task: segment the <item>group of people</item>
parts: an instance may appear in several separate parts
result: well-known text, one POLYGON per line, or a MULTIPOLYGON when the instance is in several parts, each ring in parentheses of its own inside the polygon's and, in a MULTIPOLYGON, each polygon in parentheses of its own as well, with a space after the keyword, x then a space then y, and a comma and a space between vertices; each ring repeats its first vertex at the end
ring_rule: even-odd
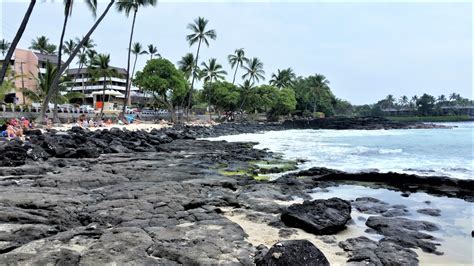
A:
POLYGON ((78 118, 78 119, 75 126, 80 126, 78 127, 86 128, 101 127, 108 126, 112 125, 112 121, 110 118, 105 120, 102 118, 98 118, 98 115, 97 115, 93 118, 88 119, 86 115, 85 114, 81 114, 78 118))
POLYGON ((24 131, 27 130, 34 128, 34 126, 33 122, 28 119, 24 117, 19 118, 21 119, 14 118, 6 121, 5 122, 4 124, 0 126, 0 129, 1 137, 4 137, 8 139, 12 139, 17 137, 20 138, 24 138, 24 131))

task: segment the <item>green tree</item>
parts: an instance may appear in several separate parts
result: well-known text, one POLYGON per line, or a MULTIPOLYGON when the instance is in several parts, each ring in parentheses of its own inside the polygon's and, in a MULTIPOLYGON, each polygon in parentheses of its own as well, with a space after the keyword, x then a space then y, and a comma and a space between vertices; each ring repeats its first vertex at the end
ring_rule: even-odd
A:
POLYGON ((158 0, 118 0, 117 4, 117 8, 119 12, 124 12, 128 18, 132 12, 133 14, 132 26, 131 28, 128 48, 127 63, 126 87, 124 102, 122 112, 123 116, 125 113, 127 104, 129 99, 130 89, 130 66, 132 46, 133 36, 137 13, 139 8, 149 6, 155 6, 158 0))
MULTIPOLYGON (((195 70, 193 71, 197 72, 197 66, 198 62, 201 43, 204 42, 208 48, 210 39, 215 40, 217 35, 216 36, 216 31, 212 29, 208 30, 207 28, 208 20, 202 17, 199 17, 193 21, 195 22, 187 25, 187 28, 192 32, 185 37, 191 47, 194 44, 198 43, 195 60, 194 66, 195 70)), ((190 107, 192 94, 194 87, 195 75, 192 75, 191 85, 191 89, 188 98, 188 110, 190 107)))
POLYGON ((335 100, 334 111, 336 115, 346 115, 344 116, 352 115, 353 113, 353 106, 348 101, 336 98, 335 100))
POLYGON ((16 79, 21 77, 21 75, 15 74, 12 69, 10 65, 9 67, 8 65, 6 73, 6 78, 0 85, 0 100, 4 100, 5 95, 16 88, 15 83, 15 81, 16 79))
POLYGON ((142 46, 139 42, 135 42, 132 47, 132 53, 135 57, 132 70, 132 74, 131 75, 132 79, 133 79, 135 71, 137 60, 139 55, 145 54, 146 52, 147 51, 143 50, 142 46))
POLYGON ((184 55, 180 61, 178 61, 178 68, 184 73, 187 80, 190 80, 192 73, 194 73, 195 78, 199 78, 199 69, 194 68, 195 61, 194 59, 194 55, 191 53, 186 53, 188 54, 184 55))
POLYGON ((385 101, 387 104, 387 105, 383 107, 385 108, 392 108, 394 107, 395 99, 393 95, 389 94, 385 99, 385 101))
POLYGON ((406 95, 403 95, 401 98, 400 96, 399 103, 402 107, 406 107, 408 104, 409 103, 408 98, 406 95))
POLYGON ((34 7, 36 3, 36 0, 31 0, 27 10, 20 25, 18 30, 15 35, 14 39, 9 47, 8 51, 5 56, 0 71, 0 84, 2 84, 4 80, 9 65, 12 57, 17 45, 19 42, 25 30, 30 17, 33 11, 34 7))
POLYGON ((247 100, 246 109, 251 112, 266 112, 270 110, 274 106, 277 95, 278 89, 273 86, 269 85, 262 85, 253 88, 248 94, 247 100))
POLYGON ((137 72, 134 82, 134 84, 143 90, 150 92, 153 96, 155 101, 166 107, 170 112, 172 116, 172 120, 176 121, 175 107, 180 100, 187 95, 187 85, 183 73, 174 66, 171 62, 163 58, 158 59, 153 59, 149 60, 143 70, 137 72))
MULTIPOLYGON (((84 66, 88 65, 88 63, 90 67, 90 63, 97 53, 93 48, 96 46, 94 42, 91 38, 87 38, 89 39, 86 39, 81 48, 77 54, 77 59, 79 67, 78 68, 77 75, 75 76, 79 77, 84 66)), ((81 80, 83 99, 82 97, 82 102, 85 103, 85 83, 84 76, 82 76, 82 82, 81 80)), ((81 39, 77 38, 76 39, 76 44, 81 42, 81 39)), ((69 56, 73 56, 72 55, 73 50, 70 54, 68 53, 69 56)))
POLYGON ((38 51, 37 52, 50 55, 55 54, 57 46, 53 44, 49 43, 49 39, 45 36, 41 36, 31 41, 31 46, 28 48, 36 51, 38 51))
POLYGON ((281 89, 276 91, 276 98, 270 111, 268 115, 267 115, 270 119, 271 120, 277 120, 279 116, 284 115, 288 115, 292 112, 295 111, 296 106, 296 102, 295 93, 292 88, 283 88, 281 89))
POLYGON ((232 84, 235 84, 235 80, 237 72, 237 70, 243 66, 243 63, 248 61, 248 59, 249 58, 245 57, 245 52, 243 48, 241 48, 235 50, 234 54, 228 55, 228 60, 232 68, 235 68, 232 84))
POLYGON ((240 119, 244 118, 243 117, 243 110, 245 103, 246 105, 247 98, 249 94, 253 89, 254 87, 254 83, 250 82, 250 80, 245 80, 243 84, 239 86, 240 94, 240 98, 241 100, 239 109, 241 113, 240 115, 240 119))
POLYGON ((297 103, 297 109, 301 112, 323 112, 326 116, 330 116, 334 114, 335 97, 332 93, 329 86, 329 82, 324 75, 318 74, 313 75, 305 78, 299 77, 295 82, 293 86, 296 95, 297 103))
MULTIPOLYGON (((57 72, 57 66, 52 63, 48 62, 46 64, 45 73, 36 77, 37 88, 35 89, 23 88, 22 91, 23 94, 30 99, 37 102, 43 102, 43 101, 51 87, 51 85, 57 72)), ((63 79, 60 87, 60 91, 64 93, 59 93, 50 100, 55 104, 68 103, 70 99, 82 97, 82 94, 80 93, 68 91, 66 86, 67 82, 63 79)))
POLYGON ((162 57, 161 56, 158 52, 157 47, 152 44, 150 44, 147 46, 147 50, 144 51, 144 54, 148 54, 150 55, 150 59, 153 59, 153 56, 157 55, 158 57, 162 57))
POLYGON ((270 85, 272 85, 280 89, 283 88, 287 88, 293 86, 296 76, 291 68, 289 68, 282 70, 278 69, 276 74, 274 73, 272 74, 272 78, 270 81, 270 85))
POLYGON ((246 72, 242 77, 242 79, 248 79, 253 82, 258 82, 261 80, 259 79, 265 80, 264 76, 265 72, 263 69, 263 63, 257 58, 255 57, 247 61, 247 64, 242 68, 244 68, 246 72))
POLYGON ((433 111, 433 109, 435 102, 435 98, 432 96, 425 93, 418 99, 416 103, 418 111, 419 114, 423 116, 431 115, 433 111))
POLYGON ((99 54, 91 61, 90 71, 92 75, 93 76, 97 78, 102 78, 103 80, 103 88, 102 101, 102 105, 100 113, 100 119, 102 117, 105 104, 105 94, 107 86, 107 80, 108 78, 110 82, 111 81, 111 77, 116 76, 118 75, 116 69, 110 67, 110 54, 99 54))
POLYGON ((222 65, 218 64, 215 58, 211 58, 213 59, 210 59, 208 64, 204 62, 200 65, 202 65, 201 75, 203 78, 205 83, 210 83, 214 81, 222 80, 224 79, 227 72, 223 69, 222 65))
POLYGON ((212 82, 205 83, 203 90, 202 97, 206 97, 208 102, 214 106, 218 112, 219 118, 222 112, 229 111, 233 111, 237 109, 239 104, 240 96, 236 86, 234 84, 224 81, 217 81, 210 83, 212 82))
POLYGON ((3 39, 1 40, 0 41, 0 50, 2 54, 2 56, 5 56, 5 53, 9 50, 11 43, 10 44, 7 40, 3 39))

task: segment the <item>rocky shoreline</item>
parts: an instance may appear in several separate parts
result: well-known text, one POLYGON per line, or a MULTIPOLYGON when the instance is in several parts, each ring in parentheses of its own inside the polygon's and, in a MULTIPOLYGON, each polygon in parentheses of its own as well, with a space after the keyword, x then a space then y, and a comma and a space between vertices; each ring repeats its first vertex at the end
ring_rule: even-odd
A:
MULTIPOLYGON (((384 187, 406 193, 422 191, 430 194, 461 198, 471 202, 474 197, 471 180, 461 181, 442 177, 428 180, 423 177, 387 173, 350 174, 323 168, 317 168, 286 175, 274 181, 257 180, 258 174, 268 172, 262 165, 281 159, 267 151, 252 149, 254 143, 232 143, 217 141, 195 140, 203 137, 283 129, 277 124, 247 126, 228 124, 212 128, 198 127, 176 127, 171 129, 133 132, 116 129, 90 132, 75 128, 67 132, 48 132, 30 131, 27 143, 13 141, 0 147, 3 157, 0 162, 0 262, 7 264, 54 264, 81 265, 114 263, 121 264, 210 264, 279 265, 290 262, 327 264, 337 262, 319 243, 326 245, 346 261, 374 264, 418 264, 418 255, 411 249, 419 248, 428 253, 439 254, 437 240, 430 232, 440 229, 437 225, 427 221, 409 219, 405 206, 391 205, 377 199, 367 197, 349 201, 338 199, 312 201, 310 195, 314 188, 350 183, 384 187), (382 237, 378 242, 363 236, 337 240, 334 236, 352 226, 351 209, 371 215, 364 223, 374 232, 382 237), (230 218, 232 213, 239 214, 253 225, 263 225, 277 233, 278 241, 271 241, 265 246, 250 242, 249 231, 230 218), (316 240, 311 242, 299 239, 305 230, 316 240), (306 202, 294 202, 294 196, 302 197, 306 202)), ((440 214, 436 209, 419 209, 420 213, 431 215, 440 214)), ((289 170, 280 163, 272 172, 289 170)))

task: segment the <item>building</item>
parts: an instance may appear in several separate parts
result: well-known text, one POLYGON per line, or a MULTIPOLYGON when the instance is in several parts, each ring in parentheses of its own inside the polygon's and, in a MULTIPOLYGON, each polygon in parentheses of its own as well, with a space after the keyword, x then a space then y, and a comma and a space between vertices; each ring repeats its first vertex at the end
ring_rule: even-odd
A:
MULTIPOLYGON (((49 62, 56 65, 58 60, 57 55, 47 55, 23 49, 16 48, 9 64, 13 69, 12 76, 19 76, 14 79, 15 88, 6 95, 4 101, 7 103, 12 103, 27 104, 31 102, 23 95, 21 88, 24 88, 32 90, 38 90, 38 82, 37 82, 39 75, 46 73, 46 64, 49 62)), ((3 59, 0 59, 0 63, 3 63, 3 59)))
MULTIPOLYGON (((66 73, 66 78, 71 91, 79 92, 84 94, 84 100, 82 104, 90 105, 97 109, 99 109, 104 102, 105 104, 104 110, 114 110, 121 109, 125 95, 126 85, 126 69, 115 67, 110 67, 115 69, 117 74, 113 77, 107 78, 105 82, 104 81, 103 77, 94 77, 89 69, 86 67, 81 69, 76 68, 67 70, 66 73), (105 83, 105 97, 102 99, 104 88, 104 83, 105 83)), ((131 95, 138 93, 138 88, 131 86, 131 95)), ((130 104, 130 96, 128 104, 130 104)))

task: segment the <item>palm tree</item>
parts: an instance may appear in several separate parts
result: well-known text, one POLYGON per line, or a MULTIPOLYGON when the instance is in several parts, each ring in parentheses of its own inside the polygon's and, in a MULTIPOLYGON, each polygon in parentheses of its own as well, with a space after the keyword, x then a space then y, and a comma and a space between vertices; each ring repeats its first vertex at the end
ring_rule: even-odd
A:
MULTIPOLYGON (((187 25, 187 28, 192 32, 186 36, 186 40, 188 41, 190 46, 194 45, 194 44, 198 43, 198 45, 194 65, 194 71, 197 72, 197 66, 199 55, 201 44, 203 41, 209 48, 209 39, 216 40, 216 31, 212 29, 208 30, 207 28, 208 20, 202 17, 199 17, 193 21, 195 22, 187 25)), ((192 78, 190 92, 188 96, 188 109, 190 108, 191 102, 192 93, 194 88, 195 75, 192 75, 192 78)))
POLYGON ((185 75, 188 81, 191 77, 191 76, 193 72, 195 77, 197 75, 199 71, 192 71, 195 70, 194 65, 195 64, 194 55, 191 53, 186 53, 188 54, 184 55, 180 61, 178 61, 178 67, 185 75))
MULTIPOLYGON (((223 80, 225 75, 228 73, 224 70, 223 71, 222 65, 221 65, 217 63, 215 58, 211 58, 213 59, 210 59, 208 65, 204 62, 201 64, 202 66, 201 76, 204 80, 205 83, 209 83, 210 84, 214 81, 223 80)), ((209 116, 211 120, 210 103, 211 101, 211 94, 210 92, 208 96, 209 102, 208 104, 209 108, 209 116)))
POLYGON ((385 100, 386 102, 388 106, 386 107, 391 108, 392 108, 394 104, 395 100, 394 96, 390 94, 385 98, 385 100))
MULTIPOLYGON (((76 77, 79 77, 84 66, 88 64, 97 53, 93 48, 96 46, 92 38, 87 38, 80 50, 77 54, 78 63, 79 65, 76 77)), ((83 74, 81 77, 82 83, 82 92, 83 96, 82 101, 83 105, 85 102, 85 82, 83 74)), ((79 43, 82 39, 76 38, 76 43, 79 43)))
POLYGON ((213 59, 210 59, 208 65, 204 62, 201 64, 203 68, 202 69, 202 77, 204 78, 204 82, 207 83, 211 83, 214 81, 222 80, 226 77, 223 76, 228 74, 227 73, 220 64, 217 63, 215 58, 211 58, 213 59))
POLYGON ((290 68, 282 70, 278 69, 276 74, 274 73, 272 74, 272 78, 270 81, 270 85, 272 85, 280 89, 282 88, 289 87, 293 85, 296 78, 296 76, 291 68, 290 68))
POLYGON ((247 97, 248 94, 249 96, 249 92, 254 88, 254 83, 249 80, 245 80, 243 84, 239 86, 242 94, 243 95, 241 104, 240 105, 240 118, 242 121, 243 115, 243 107, 246 101, 247 97))
POLYGON ((242 77, 242 79, 248 79, 253 82, 257 81, 258 83, 260 79, 265 80, 263 67, 263 63, 257 58, 253 58, 247 61, 247 65, 243 66, 243 67, 247 72, 242 77))
POLYGON ((56 51, 56 45, 49 43, 49 38, 48 38, 45 36, 41 36, 31 41, 31 46, 28 48, 37 51, 40 53, 47 54, 54 54, 56 51))
MULTIPOLYGON (((57 67, 53 64, 47 61, 46 66, 46 71, 43 75, 39 75, 36 79, 36 82, 38 85, 37 89, 33 89, 23 88, 22 93, 29 98, 35 101, 40 102, 45 98, 48 92, 51 87, 51 84, 57 72, 57 67)), ((74 92, 69 91, 64 94, 58 94, 51 100, 55 103, 65 103, 74 98, 82 97, 82 93, 74 92)), ((64 86, 60 86, 61 91, 67 88, 64 86)))
POLYGON ((26 26, 32 13, 34 7, 36 3, 36 0, 31 0, 27 10, 25 14, 18 30, 13 40, 3 61, 2 66, 0 70, 0 84, 2 84, 4 80, 6 73, 8 69, 8 65, 10 64, 11 57, 12 57, 17 45, 19 42, 26 28, 26 26))
POLYGON ((148 54, 150 55, 150 59, 153 59, 153 56, 156 55, 159 57, 161 57, 161 56, 158 52, 157 47, 152 44, 149 44, 147 47, 148 50, 146 50, 145 49, 144 54, 148 54))
POLYGON ((139 8, 149 6, 155 6, 158 0, 119 0, 117 3, 117 8, 119 12, 124 12, 127 17, 133 12, 133 19, 132 24, 129 41, 128 51, 127 64, 126 87, 123 107, 122 114, 123 115, 125 114, 126 108, 128 102, 130 86, 130 64, 132 47, 132 43, 135 24, 137 13, 139 8))
POLYGON ((69 40, 63 43, 64 48, 63 49, 64 53, 70 56, 72 53, 76 45, 75 41, 72 39, 69 40))
POLYGON ((131 76, 133 80, 135 69, 138 57, 140 55, 147 53, 147 52, 142 49, 142 45, 138 42, 137 42, 133 44, 132 50, 132 54, 136 55, 135 56, 134 62, 132 70, 132 74, 131 76))
POLYGON ((408 103, 408 97, 406 95, 402 95, 404 96, 400 97, 399 102, 402 107, 406 107, 408 103))
POLYGON ((7 41, 4 39, 3 38, 0 42, 0 50, 2 54, 2 56, 5 56, 5 53, 8 51, 11 44, 7 41))
POLYGON ((60 82, 60 78, 62 74, 80 51, 83 46, 90 38, 92 34, 105 17, 116 0, 111 0, 107 6, 100 16, 86 34, 80 42, 79 42, 74 50, 67 60, 62 65, 53 81, 51 85, 52 89, 49 90, 41 109, 41 114, 38 116, 37 121, 39 124, 44 122, 45 111, 48 105, 48 103, 54 93, 58 90, 58 86, 60 82))
POLYGON ((317 101, 320 96, 322 92, 329 90, 329 86, 330 82, 329 81, 324 75, 320 74, 316 74, 310 78, 314 79, 312 81, 313 86, 312 91, 314 99, 313 104, 313 112, 316 112, 317 108, 317 101))
POLYGON ((103 78, 103 88, 102 101, 102 105, 100 113, 100 119, 102 117, 105 103, 105 93, 107 86, 107 78, 111 78, 112 76, 117 75, 117 73, 116 69, 110 67, 110 54, 97 54, 99 55, 95 56, 91 63, 90 69, 92 75, 99 78, 103 78))
POLYGON ((12 69, 11 66, 7 66, 6 77, 7 77, 0 85, 0 101, 2 101, 3 100, 5 95, 11 91, 16 88, 15 81, 18 78, 22 75, 14 74, 12 69))
POLYGON ((241 66, 242 68, 243 63, 248 61, 248 59, 249 58, 245 57, 245 52, 243 48, 241 48, 235 50, 234 54, 228 55, 228 60, 231 65, 232 69, 233 68, 235 67, 235 71, 234 73, 232 85, 233 83, 234 85, 237 72, 237 71, 241 66))

